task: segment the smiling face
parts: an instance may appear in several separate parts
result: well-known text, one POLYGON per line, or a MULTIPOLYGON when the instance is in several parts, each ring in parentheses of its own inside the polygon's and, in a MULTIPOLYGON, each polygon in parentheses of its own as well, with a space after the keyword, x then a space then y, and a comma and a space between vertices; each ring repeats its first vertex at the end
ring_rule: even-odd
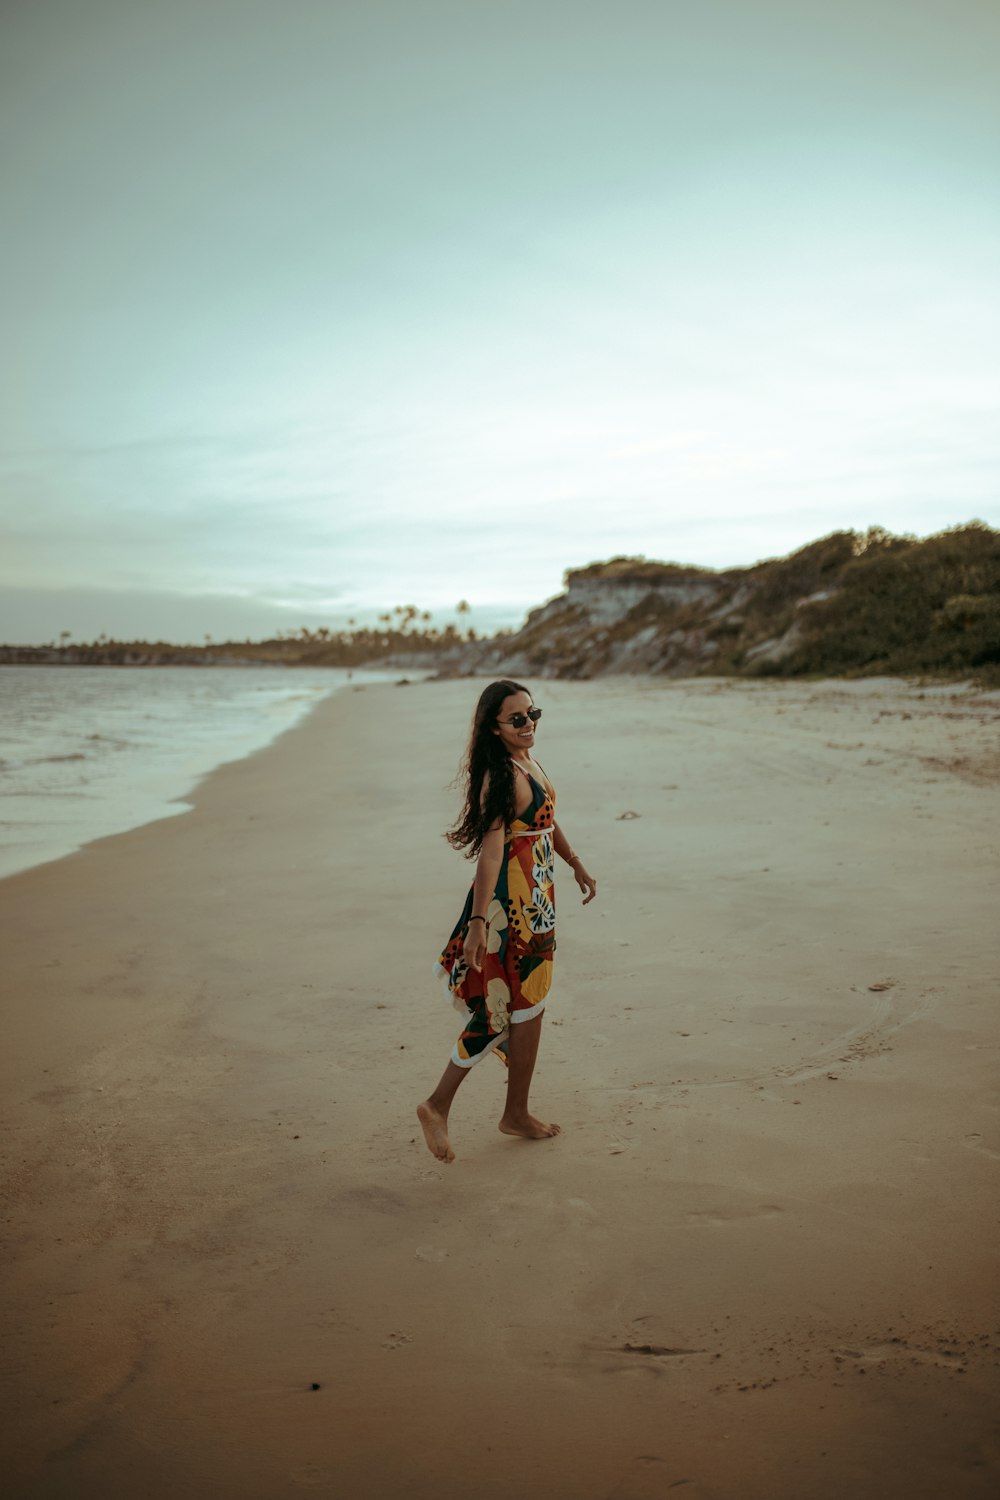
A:
POLYGON ((534 743, 536 726, 529 720, 519 728, 513 727, 509 722, 514 715, 526 715, 528 710, 534 706, 531 695, 524 691, 519 691, 504 698, 500 706, 494 728, 508 752, 516 756, 531 750, 534 743))

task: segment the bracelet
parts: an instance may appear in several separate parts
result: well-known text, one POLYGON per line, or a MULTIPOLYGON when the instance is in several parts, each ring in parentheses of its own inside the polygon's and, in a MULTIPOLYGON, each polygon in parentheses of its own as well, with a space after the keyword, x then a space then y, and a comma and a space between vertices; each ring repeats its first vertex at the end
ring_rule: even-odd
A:
POLYGON ((477 920, 481 921, 485 923, 487 919, 485 916, 477 915, 473 915, 468 918, 468 922, 472 921, 477 920))

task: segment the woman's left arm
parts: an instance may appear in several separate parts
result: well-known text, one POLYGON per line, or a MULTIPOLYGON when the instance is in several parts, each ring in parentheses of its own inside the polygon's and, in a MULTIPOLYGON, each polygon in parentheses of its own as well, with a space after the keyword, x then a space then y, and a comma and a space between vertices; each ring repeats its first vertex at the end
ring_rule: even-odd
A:
POLYGON ((553 829, 555 852, 572 868, 576 882, 583 893, 583 904, 588 904, 596 894, 597 883, 595 878, 590 875, 579 856, 573 851, 568 840, 558 824, 554 822, 553 829))

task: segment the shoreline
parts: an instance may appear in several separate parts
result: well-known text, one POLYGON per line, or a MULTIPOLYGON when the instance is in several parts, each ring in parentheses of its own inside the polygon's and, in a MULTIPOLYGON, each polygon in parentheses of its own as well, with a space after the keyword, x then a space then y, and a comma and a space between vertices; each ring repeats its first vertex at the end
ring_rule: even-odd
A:
MULTIPOLYGON (((132 721, 111 695, 106 703, 85 701, 78 706, 82 718, 70 721, 65 704, 52 704, 56 738, 40 716, 46 706, 32 705, 35 722, 25 739, 23 725, 15 723, 5 752, 6 806, 20 815, 3 823, 4 842, 0 850, 0 880, 71 855, 94 841, 190 811, 192 794, 202 780, 220 767, 258 752, 300 723, 319 702, 348 687, 386 682, 387 673, 363 671, 354 676, 337 670, 338 681, 323 686, 315 669, 288 669, 308 673, 305 689, 312 701, 299 701, 300 695, 291 691, 275 703, 272 694, 260 704, 231 700, 221 705, 223 716, 241 712, 244 722, 219 731, 219 703, 199 707, 179 696, 174 706, 181 714, 176 733, 184 748, 180 755, 162 731, 140 747, 129 742, 135 728, 148 735, 149 708, 162 711, 163 703, 141 700, 132 704, 132 721), (25 781, 25 767, 36 767, 35 776, 66 761, 89 769, 58 788, 25 781), (114 768, 94 761, 95 741, 106 747, 110 740, 119 751, 114 768), (206 740, 206 723, 215 740, 206 740)), ((83 666, 83 673, 118 676, 117 668, 83 666)), ((34 677, 25 691, 38 690, 34 677)))
POLYGON ((1000 1030, 994 1002, 998 695, 881 684, 614 680, 538 683, 547 712, 538 755, 557 786, 560 819, 602 884, 585 911, 565 871, 557 883, 559 950, 536 1081, 537 1106, 564 1126, 556 1142, 514 1142, 497 1133, 503 1070, 486 1059, 464 1085, 452 1117, 458 1161, 445 1168, 427 1153, 412 1111, 441 1071, 458 1025, 428 974, 472 872, 440 836, 454 814, 454 776, 478 685, 471 679, 334 693, 262 750, 210 772, 193 792, 191 813, 110 836, 4 881, 4 1170, 8 1240, 5 1468, 23 1500, 125 1493, 268 1500, 310 1488, 375 1500, 405 1485, 413 1500, 509 1494, 508 1435, 462 1441, 456 1412, 514 1413, 522 1489, 529 1500, 650 1500, 675 1484, 724 1500, 935 1500, 992 1494, 1000 1469, 992 1426, 1000 1361, 991 1219, 1000 1136, 992 1066, 1000 1030))

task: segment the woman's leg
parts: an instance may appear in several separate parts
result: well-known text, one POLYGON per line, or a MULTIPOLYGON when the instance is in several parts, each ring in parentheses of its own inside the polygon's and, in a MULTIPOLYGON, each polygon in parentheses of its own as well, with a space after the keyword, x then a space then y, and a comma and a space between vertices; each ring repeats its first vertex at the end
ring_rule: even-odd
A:
POLYGON ((436 1158, 447 1164, 455 1159, 455 1154, 450 1144, 447 1128, 448 1116, 452 1102, 469 1069, 459 1067, 453 1061, 449 1061, 437 1087, 424 1103, 418 1106, 417 1112, 429 1149, 436 1158))
POLYGON ((555 1124, 547 1124, 532 1116, 528 1110, 528 1098, 539 1044, 542 1018, 542 1013, 528 1021, 511 1023, 507 1050, 508 1070, 506 1107, 498 1128, 505 1133, 535 1140, 559 1135, 561 1127, 555 1124))

